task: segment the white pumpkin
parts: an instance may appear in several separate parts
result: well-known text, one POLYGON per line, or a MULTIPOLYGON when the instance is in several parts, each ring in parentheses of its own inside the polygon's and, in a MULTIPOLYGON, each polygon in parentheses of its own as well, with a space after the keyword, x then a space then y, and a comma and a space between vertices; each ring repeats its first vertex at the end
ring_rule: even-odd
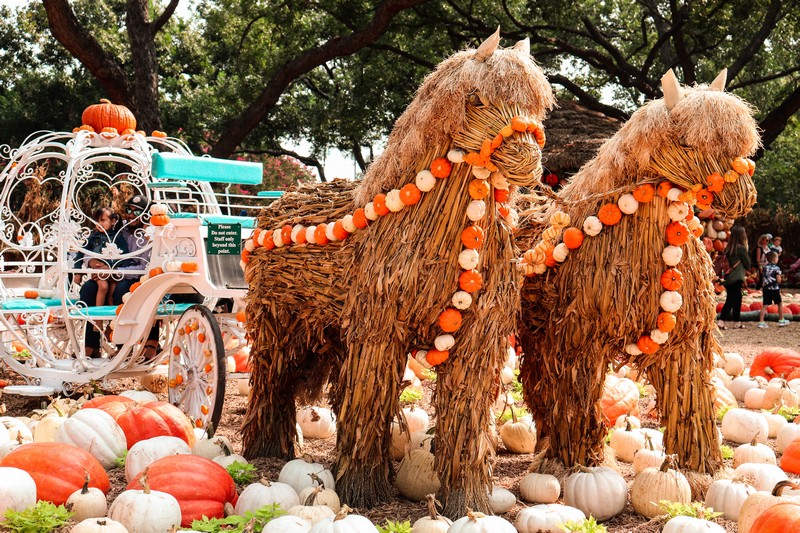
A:
POLYGON ((555 503, 558 499, 560 495, 561 489, 560 483, 556 477, 548 474, 537 473, 529 472, 520 480, 520 494, 523 500, 536 503, 555 503))
POLYGON ((588 216, 583 223, 583 230, 586 235, 591 236, 596 236, 601 232, 603 228, 603 224, 598 217, 594 216, 588 216))
POLYGON ((536 440, 536 429, 535 424, 530 418, 526 417, 518 419, 512 405, 509 405, 512 415, 512 419, 505 422, 500 428, 499 432, 500 438, 506 448, 512 453, 531 453, 535 450, 536 440))
MULTIPOLYGON (((314 244, 316 243, 316 225, 313 225, 306 228, 305 233, 306 231, 306 239, 307 243, 314 244)), ((365 217, 366 215, 366 207, 365 209, 365 217)), ((374 208, 373 211, 374 214, 374 208)))
POLYGON ((676 246, 666 246, 662 252, 662 259, 667 266, 676 266, 681 260, 683 252, 681 248, 676 246))
POLYGON ((343 229, 349 233, 353 233, 359 229, 355 224, 353 220, 353 216, 349 214, 342 217, 342 225, 343 229))
POLYGON ((798 394, 788 386, 785 380, 779 378, 772 379, 766 387, 761 407, 763 409, 771 409, 784 405, 788 407, 796 407, 798 404, 798 394))
POLYGON ((220 455, 225 455, 233 453, 233 445, 227 437, 221 436, 212 436, 214 437, 197 439, 191 450, 192 454, 200 456, 210 460, 220 455))
POLYGON ((486 211, 486 205, 485 201, 481 200, 472 200, 468 205, 466 211, 467 218, 471 221, 475 222, 479 221, 485 217, 486 211))
POLYGON ((463 150, 455 148, 449 150, 447 154, 447 158, 450 162, 458 164, 463 162, 466 154, 463 150))
POLYGON ((727 374, 731 376, 739 376, 744 370, 744 359, 740 354, 732 352, 727 352, 722 355, 721 359, 724 363, 722 367, 727 374))
POLYGON ((479 263, 480 256, 478 251, 474 249, 463 249, 459 254, 458 258, 458 262, 460 267, 465 270, 469 270, 476 269, 479 263))
POLYGON ((510 385, 514 380, 515 376, 514 369, 508 366, 504 366, 500 372, 500 380, 503 385, 510 385))
POLYGON ((438 514, 435 503, 435 499, 433 495, 426 495, 428 516, 416 520, 412 526, 412 531, 419 533, 446 533, 452 523, 451 520, 438 514))
POLYGON ((496 189, 503 190, 507 190, 510 185, 508 181, 502 173, 497 171, 491 173, 490 178, 491 185, 496 189))
POLYGON ((83 487, 73 492, 68 498, 66 502, 67 507, 74 513, 72 519, 76 521, 81 521, 91 518, 105 517, 108 507, 106 496, 100 489, 93 487, 89 487, 90 478, 87 473, 83 487))
POLYGON ((415 184, 421 192, 427 192, 431 191, 434 187, 436 183, 437 179, 429 170, 423 170, 418 172, 415 178, 415 184))
POLYGON ((675 202, 679 201, 679 198, 683 192, 681 189, 674 187, 670 189, 669 189, 667 193, 667 199, 671 201, 671 202, 675 202))
POLYGON ((434 347, 438 350, 442 351, 446 351, 450 349, 454 346, 455 340, 454 335, 446 334, 437 336, 434 340, 434 347))
POLYGON ((647 468, 656 467, 660 467, 666 458, 665 454, 662 450, 658 449, 654 446, 652 436, 649 434, 644 434, 645 440, 645 446, 636 452, 633 459, 633 465, 635 473, 638 474, 647 468))
POLYGON ((335 513, 339 512, 342 506, 339 498, 335 491, 325 488, 320 491, 317 491, 318 487, 305 487, 299 494, 299 501, 303 502, 306 501, 311 494, 316 491, 316 496, 312 503, 315 505, 325 505, 332 509, 335 513))
POLYGON ((698 229, 703 225, 701 221, 698 217, 694 216, 688 221, 687 225, 689 229, 693 231, 698 229))
POLYGON ((788 479, 787 475, 779 466, 775 465, 756 463, 744 463, 735 468, 735 474, 737 478, 742 478, 755 487, 758 491, 771 491, 777 483, 788 479))
POLYGON ((782 427, 788 424, 788 422, 784 416, 780 415, 775 412, 770 413, 762 412, 762 416, 764 417, 767 422, 769 430, 769 438, 775 438, 782 427))
POLYGON ((155 203, 150 206, 150 215, 167 215, 168 211, 168 205, 161 203, 155 203))
POLYGON ((334 242, 339 240, 334 233, 334 231, 335 223, 331 222, 326 225, 322 225, 326 227, 325 232, 325 234, 328 239, 330 242, 334 242))
POLYGON ((148 439, 142 440, 134 444, 128 452, 125 463, 125 476, 127 481, 130 482, 141 472, 148 466, 157 460, 171 455, 182 454, 191 454, 191 450, 188 445, 184 440, 177 437, 169 436, 159 436, 148 439))
POLYGON ((611 435, 610 446, 615 452, 618 459, 625 462, 631 463, 637 451, 645 447, 645 437, 643 433, 637 429, 634 429, 628 424, 625 429, 617 429, 611 435))
POLYGON ((370 520, 363 516, 348 514, 351 509, 344 507, 341 511, 334 516, 325 518, 312 526, 308 533, 376 533, 379 531, 370 520))
POLYGON ((565 505, 555 504, 544 504, 542 505, 537 505, 523 509, 517 514, 515 525, 519 533, 563 533, 561 525, 567 522, 579 522, 585 519, 586 515, 579 509, 565 505))
POLYGON ((655 328, 650 331, 650 336, 652 341, 659 345, 666 343, 669 337, 669 333, 660 330, 660 329, 655 328))
POLYGON ((800 439, 800 424, 796 423, 788 423, 779 430, 776 439, 776 448, 778 452, 782 454, 787 446, 795 439, 800 439))
POLYGON ((743 503, 749 495, 756 492, 756 488, 738 480, 720 479, 713 482, 709 487, 706 494, 705 506, 712 508, 716 511, 723 513, 723 518, 734 521, 738 519, 739 513, 743 503))
POLYGON ((617 202, 619 208, 622 213, 628 214, 632 214, 636 212, 639 207, 639 203, 631 193, 628 193, 621 196, 620 197, 617 202))
POLYGON ((800 488, 795 484, 788 480, 777 483, 771 491, 759 491, 749 495, 743 503, 740 509, 738 519, 738 533, 750 533, 753 524, 760 515, 768 509, 780 503, 789 502, 799 503, 800 499, 788 496, 783 496, 782 493, 786 488, 800 488))
POLYGON ((272 233, 273 242, 276 248, 280 248, 291 243, 285 243, 283 240, 282 229, 275 229, 272 233))
POLYGON ((723 533, 727 530, 718 524, 699 518, 684 516, 677 516, 670 519, 663 527, 662 533, 723 533))
MULTIPOLYGON (((303 233, 305 237, 306 227, 301 224, 295 224, 292 228, 291 234, 291 238, 293 242, 297 242, 300 234, 303 233)), ((347 215, 350 216, 350 223, 352 223, 352 215, 347 215)))
POLYGON ((335 482, 332 473, 322 465, 313 461, 310 456, 304 454, 303 458, 295 459, 286 463, 279 474, 278 482, 289 484, 298 494, 305 487, 318 485, 319 484, 308 475, 314 473, 321 479, 325 487, 335 491, 335 482))
POLYGON ((410 433, 427 430, 430 423, 430 418, 425 410, 413 406, 403 408, 401 414, 410 433))
POLYGON ((150 391, 146 390, 127 390, 122 392, 118 395, 129 398, 135 401, 142 403, 147 403, 153 401, 158 401, 158 397, 150 391))
POLYGON ((758 413, 739 408, 734 408, 726 412, 722 421, 721 427, 724 438, 740 444, 749 443, 755 438, 758 442, 765 443, 767 439, 769 429, 766 420, 758 413))
POLYGON ((488 516, 478 512, 468 512, 466 516, 459 519, 454 522, 447 531, 450 533, 518 533, 513 525, 503 518, 494 516, 488 516))
POLYGON ((312 522, 299 517, 291 515, 284 515, 271 520, 266 524, 262 530, 262 533, 308 533, 308 532, 312 526, 312 522))
POLYGON ((107 469, 114 467, 118 459, 124 456, 127 451, 127 442, 124 432, 114 419, 107 413, 99 409, 81 409, 61 424, 56 433, 55 441, 72 444, 89 452, 107 469))
POLYGON ((653 518, 664 513, 658 502, 663 500, 688 504, 691 500, 691 489, 687 480, 683 474, 675 470, 669 469, 672 460, 667 458, 660 468, 647 468, 637 475, 631 487, 631 502, 636 512, 648 518, 653 518))
MULTIPOLYGON (((43 418, 37 423, 32 432, 34 442, 54 442, 58 428, 67 420, 67 416, 51 415, 43 418)), ((1 427, 6 431, 5 427, 0 424, 1 427)))
POLYGON ((463 310, 468 309, 472 303, 473 300, 471 295, 465 291, 461 290, 455 292, 451 300, 451 302, 456 309, 463 310))
POLYGON ((659 301, 661 308, 665 311, 671 313, 677 312, 683 306, 683 300, 681 294, 676 291, 665 291, 661 293, 659 301))
POLYGON ((423 501, 427 495, 436 493, 441 485, 434 467, 434 455, 422 448, 417 448, 404 456, 398 468, 395 484, 400 494, 413 501, 423 501))
POLYGON ((247 460, 244 456, 237 454, 229 454, 227 455, 220 455, 216 457, 212 458, 212 461, 218 464, 224 468, 226 468, 234 463, 238 463, 242 465, 248 464, 247 460))
POLYGON ((663 450, 663 435, 661 431, 656 429, 648 428, 642 428, 638 429, 645 435, 645 441, 647 441, 647 437, 649 436, 651 440, 653 449, 658 450, 663 450))
POLYGON ((498 515, 506 513, 515 505, 517 500, 515 495, 512 492, 505 488, 500 486, 494 485, 489 496, 489 500, 492 512, 498 515))
POLYGON ((670 220, 675 221, 681 221, 685 220, 688 215, 689 211, 689 207, 687 203, 683 202, 674 201, 670 202, 667 208, 667 212, 670 220))
POLYGON ((326 439, 332 437, 336 431, 336 418, 334 413, 329 409, 321 407, 310 406, 298 409, 296 414, 297 422, 300 426, 305 438, 316 439, 326 439))
POLYGON ((567 258, 569 254, 569 249, 566 244, 562 242, 555 246, 552 253, 553 259, 559 262, 564 262, 567 258))
POLYGON ((122 524, 131 533, 151 533, 167 531, 174 527, 180 527, 182 516, 180 506, 177 500, 170 494, 158 491, 151 491, 144 480, 142 481, 144 488, 140 490, 127 490, 119 494, 109 508, 108 517, 122 524))
POLYGON ((0 524, 5 520, 4 516, 6 510, 22 511, 36 504, 37 500, 37 490, 35 482, 28 472, 14 467, 0 467, 0 524))
POLYGON ((235 508, 236 515, 242 515, 249 511, 255 511, 261 507, 272 504, 279 504, 282 509, 288 509, 300 505, 301 500, 294 488, 287 484, 279 482, 271 482, 263 477, 259 482, 253 483, 246 487, 239 496, 235 508))
POLYGON ((70 531, 70 533, 129 533, 127 528, 121 523, 106 517, 101 518, 88 518, 75 525, 70 531))
POLYGON ((579 466, 580 470, 572 474, 568 477, 564 487, 564 504, 580 509, 584 514, 593 516, 600 522, 611 518, 622 512, 628 500, 628 486, 624 478, 616 471, 608 467, 596 467, 590 468, 579 466))
POLYGON ((249 378, 240 378, 235 380, 236 384, 236 391, 237 395, 242 396, 249 396, 252 389, 249 378))
POLYGON ((745 463, 756 463, 776 465, 777 463, 774 451, 769 446, 757 442, 755 438, 748 444, 743 444, 739 446, 734 450, 733 467, 735 468, 745 463))
POLYGON ((303 504, 290 507, 286 512, 290 515, 297 516, 309 521, 314 525, 328 518, 332 518, 336 515, 330 508, 324 505, 315 505, 314 501, 317 493, 323 489, 320 487, 315 487, 310 495, 303 504))
POLYGON ((33 437, 32 430, 21 420, 17 418, 8 416, 2 416, 0 419, 0 426, 3 426, 7 431, 6 436, 7 434, 6 442, 21 441, 23 443, 28 443, 33 442, 33 437))
MULTIPOLYGON (((615 429, 625 429, 629 423, 631 429, 641 429, 641 422, 639 418, 633 415, 626 414, 618 417, 614 425, 615 429)), ((624 376, 616 376, 619 378, 626 377, 624 376)))
POLYGON ((398 212, 405 208, 405 204, 403 202, 400 197, 400 189, 391 189, 386 195, 386 207, 392 212, 398 212))
POLYGON ((747 391, 754 388, 759 388, 759 383, 756 379, 749 376, 738 376, 733 378, 728 387, 733 394, 736 400, 740 402, 744 401, 744 396, 747 391))
POLYGON ((488 179, 491 175, 491 171, 490 171, 484 167, 472 166, 472 174, 475 178, 480 180, 484 180, 488 179))
POLYGON ((751 409, 760 409, 763 404, 766 391, 766 388, 752 388, 747 390, 744 394, 743 398, 743 402, 746 408, 751 409))

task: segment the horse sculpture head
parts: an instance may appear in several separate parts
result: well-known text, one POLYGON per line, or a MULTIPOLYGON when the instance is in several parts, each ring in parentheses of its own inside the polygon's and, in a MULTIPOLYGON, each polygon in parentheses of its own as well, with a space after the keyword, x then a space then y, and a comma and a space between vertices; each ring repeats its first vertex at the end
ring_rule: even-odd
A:
MULTIPOLYGON (((531 57, 528 40, 523 40, 506 49, 499 49, 499 30, 476 49, 470 49, 456 53, 441 63, 424 81, 412 102, 396 123, 382 156, 371 165, 359 190, 357 203, 366 203, 376 194, 406 181, 430 162, 432 152, 436 158, 455 148, 467 153, 480 153, 486 141, 495 140, 514 117, 521 117, 531 124, 541 125, 547 111, 555 103, 552 90, 544 74, 531 57)), ((518 132, 506 137, 490 154, 488 168, 499 171, 511 185, 531 186, 541 175, 541 150, 531 126, 530 131, 518 132)), ((544 135, 540 127, 538 135, 544 135)))
POLYGON ((697 202, 697 206, 710 207, 733 219, 745 215, 756 201, 755 187, 751 177, 754 165, 746 159, 758 149, 760 142, 752 107, 740 98, 724 91, 726 71, 722 71, 711 84, 694 87, 681 87, 671 69, 662 78, 663 98, 652 101, 635 112, 615 136, 601 148, 599 156, 585 167, 589 175, 601 176, 599 187, 611 190, 643 179, 654 182, 667 181, 686 192, 684 199, 697 202))

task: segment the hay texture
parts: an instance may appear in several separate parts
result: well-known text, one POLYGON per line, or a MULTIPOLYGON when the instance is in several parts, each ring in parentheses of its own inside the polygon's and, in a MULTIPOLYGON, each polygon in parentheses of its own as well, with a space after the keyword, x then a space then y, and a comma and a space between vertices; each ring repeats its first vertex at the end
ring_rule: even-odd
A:
MULTIPOLYGON (((253 391, 243 430, 245 454, 294 457, 296 399, 320 396, 325 382, 330 382, 330 399, 337 416, 336 489, 343 501, 354 507, 372 506, 390 498, 392 468, 390 450, 392 419, 398 415, 403 371, 412 348, 430 348, 441 333, 437 320, 459 287, 461 234, 470 223, 467 214, 475 168, 466 162, 454 162, 449 176, 442 179, 414 205, 385 215, 340 241, 326 245, 293 243, 276 249, 254 248, 245 271, 250 286, 247 309, 248 331, 253 341, 253 391)), ((309 226, 334 221, 355 210, 376 205, 376 196, 415 182, 416 175, 456 148, 470 154, 481 151, 485 140, 494 138, 516 116, 540 123, 554 99, 544 75, 531 58, 525 41, 505 50, 488 41, 480 49, 458 52, 432 71, 392 131, 386 149, 359 185, 337 183, 289 192, 262 212, 258 226, 265 231, 298 224, 309 226)), ((505 138, 491 156, 492 173, 484 218, 475 222, 485 233, 478 266, 484 284, 465 311, 447 360, 436 367, 436 463, 446 515, 461 516, 470 508, 489 512, 488 493, 491 487, 487 433, 490 422, 490 406, 496 396, 509 334, 514 331, 522 279, 513 262, 516 255, 511 229, 516 223, 515 214, 501 215, 494 197, 495 187, 511 183, 507 201, 514 201, 516 186, 530 186, 541 177, 541 151, 534 131, 519 131, 505 138)))
MULTIPOLYGON (((681 467, 712 474, 721 464, 709 378, 713 356, 720 349, 714 337, 715 305, 711 259, 697 238, 689 237, 676 268, 683 274, 682 307, 675 312, 676 324, 665 343, 650 355, 626 349, 656 328, 662 292, 661 275, 668 267, 662 259, 670 200, 657 194, 652 201, 640 203, 637 212, 624 216, 616 225, 605 225, 597 236, 587 236, 579 248, 571 250, 565 261, 541 274, 527 277, 523 287, 520 338, 525 354, 520 368, 525 397, 541 432, 550 438, 549 456, 566 464, 599 465, 603 460, 603 437, 607 434, 600 404, 605 374, 610 365, 632 364, 644 371, 655 388, 662 421, 666 454, 676 454, 681 467)), ((585 219, 645 182, 657 185, 666 180, 681 190, 706 183, 710 173, 730 171, 734 158, 750 156, 760 145, 751 107, 736 96, 704 86, 682 89, 684 95, 670 111, 662 98, 640 108, 613 138, 604 144, 595 158, 584 166, 559 194, 544 192, 527 198, 518 234, 520 249, 529 250, 540 241, 552 214, 561 210, 570 215, 570 225, 581 228, 585 219)), ((716 193, 712 206, 732 218, 745 215, 755 202, 755 188, 747 171, 716 193)))

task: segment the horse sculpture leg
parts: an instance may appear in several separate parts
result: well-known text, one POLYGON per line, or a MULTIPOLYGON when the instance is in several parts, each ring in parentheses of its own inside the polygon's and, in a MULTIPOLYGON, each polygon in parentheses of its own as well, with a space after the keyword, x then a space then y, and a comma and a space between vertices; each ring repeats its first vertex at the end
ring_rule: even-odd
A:
POLYGON ((398 342, 371 342, 367 341, 351 343, 332 395, 334 399, 333 407, 340 422, 337 429, 337 453, 334 468, 337 479, 336 489, 342 501, 353 507, 372 507, 391 499, 393 492, 389 477, 392 471, 390 450, 392 421, 399 411, 400 385, 407 358, 406 349, 398 342))
POLYGON ((715 425, 709 423, 715 416, 709 376, 712 369, 713 356, 712 350, 716 343, 710 331, 685 339, 682 343, 665 351, 657 361, 643 369, 656 391, 662 425, 666 427, 663 440, 666 454, 678 454, 678 463, 681 467, 701 473, 713 474, 723 464, 715 425))

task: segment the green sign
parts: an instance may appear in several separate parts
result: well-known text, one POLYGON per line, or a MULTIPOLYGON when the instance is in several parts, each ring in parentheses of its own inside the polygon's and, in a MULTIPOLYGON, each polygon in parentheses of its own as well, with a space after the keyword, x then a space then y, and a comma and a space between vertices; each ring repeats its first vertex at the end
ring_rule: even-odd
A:
POLYGON ((239 255, 241 252, 241 224, 236 223, 230 224, 208 224, 207 254, 211 255, 239 255))

